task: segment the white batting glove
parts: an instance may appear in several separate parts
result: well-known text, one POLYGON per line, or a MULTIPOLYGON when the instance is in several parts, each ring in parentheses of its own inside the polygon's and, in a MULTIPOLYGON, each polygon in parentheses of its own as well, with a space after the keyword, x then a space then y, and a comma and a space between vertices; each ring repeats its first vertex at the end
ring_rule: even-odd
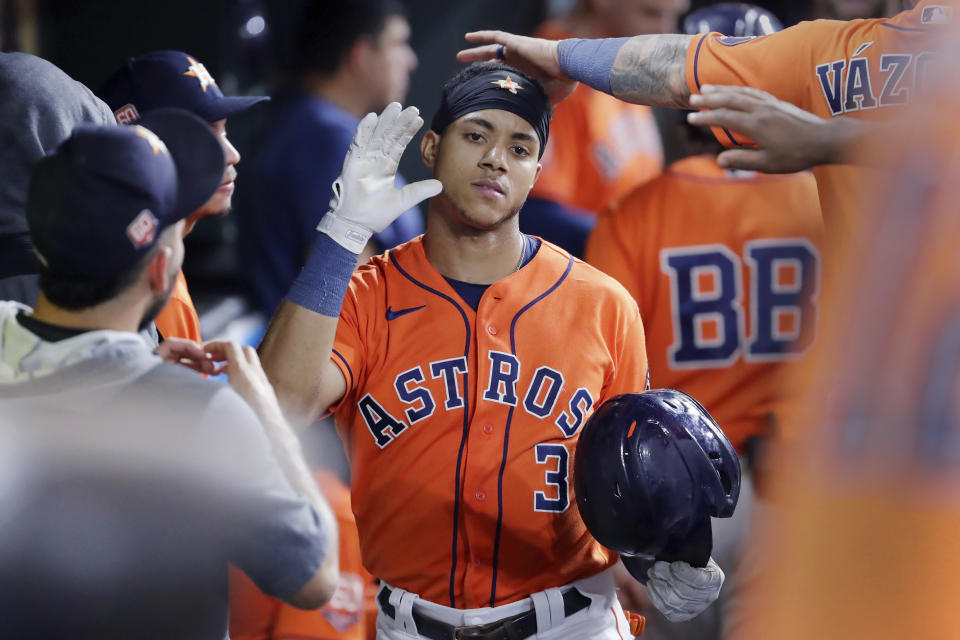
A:
POLYGON ((699 568, 682 561, 672 562, 658 561, 648 572, 649 581, 646 585, 648 596, 656 608, 671 622, 682 622, 692 619, 701 613, 717 599, 724 580, 724 573, 711 557, 706 567, 699 568))
POLYGON ((431 179, 407 185, 400 189, 395 188, 395 177, 400 159, 407 145, 423 124, 417 109, 412 106, 402 110, 400 105, 394 102, 389 104, 379 116, 370 112, 361 121, 345 157, 341 174, 333 184, 333 196, 330 202, 330 209, 321 220, 317 228, 351 252, 359 254, 373 233, 378 233, 388 226, 402 213, 427 198, 437 195, 443 188, 439 180, 431 179))

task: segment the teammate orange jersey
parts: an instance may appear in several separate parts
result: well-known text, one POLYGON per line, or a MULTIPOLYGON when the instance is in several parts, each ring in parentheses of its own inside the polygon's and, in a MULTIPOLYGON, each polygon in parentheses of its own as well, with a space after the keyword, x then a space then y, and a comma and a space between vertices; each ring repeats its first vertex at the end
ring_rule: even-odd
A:
MULTIPOLYGON (((550 140, 541 161, 543 168, 530 196, 554 201, 567 206, 599 213, 606 204, 658 174, 663 167, 663 149, 652 108, 630 104, 581 84, 571 96, 556 106, 550 128, 550 140)), ((549 21, 539 29, 536 36, 551 39, 560 39, 572 37, 555 23, 549 21)))
POLYGON ((806 352, 816 332, 822 226, 815 182, 809 173, 778 176, 722 170, 713 156, 696 156, 676 161, 659 177, 631 193, 601 217, 588 242, 587 261, 619 280, 637 299, 645 325, 652 386, 678 388, 697 398, 711 413, 740 452, 748 436, 764 433, 789 397, 780 380, 784 365, 806 352))
POLYGON ((499 605, 593 575, 612 565, 616 558, 589 535, 575 506, 570 473, 579 430, 594 407, 613 395, 645 389, 647 372, 643 327, 635 301, 614 280, 545 241, 525 267, 489 286, 475 312, 428 262, 421 237, 373 259, 355 273, 342 309, 332 357, 347 380, 347 394, 333 410, 352 467, 352 495, 365 567, 383 581, 437 603, 464 609, 499 605))
POLYGON ((170 299, 155 319, 155 323, 161 336, 165 338, 173 337, 189 339, 198 342, 202 342, 198 315, 188 290, 183 270, 179 270, 177 277, 170 299))
POLYGON ((368 618, 369 610, 375 609, 374 598, 376 590, 375 581, 362 567, 356 526, 350 504, 349 489, 331 472, 316 469, 315 478, 337 517, 340 551, 340 580, 333 598, 323 607, 317 610, 303 610, 290 606, 262 593, 246 575, 232 566, 230 570, 230 638, 236 640, 363 640, 376 636, 368 618))
POLYGON ((873 159, 884 155, 895 161, 868 203, 876 223, 853 271, 845 274, 844 290, 857 295, 839 295, 837 322, 824 328, 810 395, 806 448, 787 451, 778 465, 785 508, 763 528, 763 545, 755 547, 764 568, 745 619, 751 623, 733 638, 769 638, 776 640, 870 638, 874 640, 909 638, 960 639, 956 610, 960 555, 957 545, 960 520, 960 301, 957 203, 960 199, 960 129, 955 115, 960 107, 960 74, 955 65, 960 47, 954 47, 949 72, 942 73, 938 95, 892 124, 890 135, 869 151, 873 159))
MULTIPOLYGON (((922 0, 915 8, 888 19, 841 21, 821 20, 801 23, 778 33, 753 39, 728 37, 713 33, 693 38, 687 53, 687 82, 691 93, 698 93, 701 85, 746 85, 765 90, 780 98, 822 117, 843 116, 868 119, 889 119, 907 103, 921 85, 929 80, 927 71, 934 55, 927 46, 931 33, 942 30, 952 11, 949 1, 922 0)), ((861 183, 869 172, 842 165, 815 167, 826 227, 844 238, 856 233, 854 226, 860 210, 858 195, 863 189, 861 183)), ((750 142, 746 138, 722 129, 715 129, 718 140, 727 145, 750 142)))

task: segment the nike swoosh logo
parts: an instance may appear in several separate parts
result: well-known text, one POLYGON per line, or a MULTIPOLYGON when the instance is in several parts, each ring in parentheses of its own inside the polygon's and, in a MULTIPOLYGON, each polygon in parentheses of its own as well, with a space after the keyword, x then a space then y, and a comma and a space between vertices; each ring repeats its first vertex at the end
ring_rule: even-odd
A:
POLYGON ((392 310, 392 306, 386 310, 386 317, 387 321, 391 321, 402 316, 422 309, 426 307, 426 305, 421 305, 421 306, 404 309, 402 309, 395 311, 392 310))

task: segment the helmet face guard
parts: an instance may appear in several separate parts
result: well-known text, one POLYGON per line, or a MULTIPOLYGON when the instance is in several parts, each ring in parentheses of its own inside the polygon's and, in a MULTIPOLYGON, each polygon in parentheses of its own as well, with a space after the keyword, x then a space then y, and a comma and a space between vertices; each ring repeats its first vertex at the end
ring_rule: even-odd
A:
POLYGON ((710 517, 731 517, 739 497, 740 467, 736 452, 717 424, 701 405, 684 393, 669 388, 615 397, 598 408, 584 426, 579 439, 574 464, 574 482, 577 505, 588 530, 601 544, 622 555, 669 561, 682 560, 696 566, 705 566, 713 549, 710 517))

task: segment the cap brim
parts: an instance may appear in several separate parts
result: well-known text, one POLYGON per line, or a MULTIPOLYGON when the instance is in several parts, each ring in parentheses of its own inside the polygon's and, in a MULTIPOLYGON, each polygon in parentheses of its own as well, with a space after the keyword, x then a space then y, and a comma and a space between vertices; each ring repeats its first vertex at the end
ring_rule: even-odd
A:
POLYGON ((225 168, 225 156, 219 141, 207 122, 186 110, 174 108, 162 108, 151 111, 135 123, 152 131, 164 142, 176 166, 178 185, 175 215, 177 220, 188 217, 203 205, 216 192, 222 181, 225 168))
POLYGON ((247 109, 256 104, 269 100, 269 96, 231 96, 229 97, 223 97, 210 104, 205 106, 204 113, 197 113, 211 122, 229 117, 247 109))

